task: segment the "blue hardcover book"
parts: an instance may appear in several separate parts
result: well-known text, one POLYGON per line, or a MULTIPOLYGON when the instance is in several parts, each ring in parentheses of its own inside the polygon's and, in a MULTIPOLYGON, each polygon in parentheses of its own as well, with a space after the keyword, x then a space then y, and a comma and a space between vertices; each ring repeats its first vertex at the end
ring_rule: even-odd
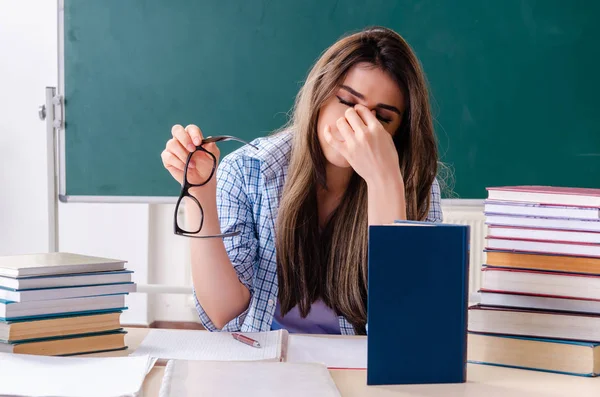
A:
POLYGON ((468 293, 469 283, 469 226, 403 221, 392 225, 370 226, 369 231, 368 268, 368 330, 367 385, 454 383, 466 382, 468 293))
POLYGON ((111 295, 95 296, 64 299, 55 299, 25 302, 17 302, 0 299, 0 321, 31 320, 66 315, 73 315, 89 313, 99 313, 117 310, 127 310, 125 303, 125 294, 115 294, 111 295))

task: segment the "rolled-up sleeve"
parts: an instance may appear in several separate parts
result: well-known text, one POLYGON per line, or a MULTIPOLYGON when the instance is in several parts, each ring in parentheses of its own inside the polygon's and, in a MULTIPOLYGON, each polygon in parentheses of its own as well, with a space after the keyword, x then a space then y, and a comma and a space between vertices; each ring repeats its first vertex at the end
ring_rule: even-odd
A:
POLYGON ((429 211, 425 221, 430 222, 438 222, 438 223, 443 221, 443 215, 441 207, 441 195, 439 183, 435 178, 431 188, 431 194, 429 211))
MULTIPOLYGON (((237 231, 241 231, 238 235, 224 238, 224 244, 231 262, 241 283, 249 289, 251 297, 253 293, 253 268, 256 258, 258 246, 258 242, 251 202, 248 197, 243 164, 244 158, 236 152, 223 158, 217 171, 217 206, 222 234, 237 231)), ((207 330, 214 331, 220 330, 212 322, 200 304, 194 290, 193 294, 200 321, 207 330)), ((239 331, 248 310, 246 310, 223 327, 221 331, 239 331)))

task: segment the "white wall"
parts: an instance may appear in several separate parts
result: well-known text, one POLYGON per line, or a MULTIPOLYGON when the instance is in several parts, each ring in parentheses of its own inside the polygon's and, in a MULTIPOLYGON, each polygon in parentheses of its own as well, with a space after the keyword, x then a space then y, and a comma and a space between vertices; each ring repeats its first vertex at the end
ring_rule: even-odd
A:
MULTIPOLYGON (((45 86, 58 87, 58 5, 57 0, 0 0, 0 86, 3 90, 0 104, 0 256, 49 251, 49 229, 48 168, 46 122, 38 119, 37 107, 45 103, 45 86)), ((172 232, 172 206, 151 206, 144 204, 114 204, 60 203, 58 210, 59 231, 58 236, 60 251, 119 258, 128 261, 128 268, 134 270, 134 281, 139 284, 153 284, 189 285, 189 251, 185 238, 175 237, 172 232)), ((189 303, 188 295, 159 294, 154 296, 138 293, 127 296, 128 309, 122 317, 122 323, 146 325, 155 320, 174 321, 197 321, 197 315, 189 303)))
MULTIPOLYGON (((150 283, 177 286, 191 286, 191 271, 189 242, 188 238, 177 236, 173 233, 173 223, 174 205, 150 205, 150 230, 149 243, 150 251, 149 258, 150 274, 150 283)), ((168 321, 198 321, 198 316, 189 295, 173 294, 155 294, 150 297, 153 315, 155 320, 168 321)))
POLYGON ((57 24, 55 0, 0 0, 0 85, 2 92, 0 101, 0 255, 7 255, 48 251, 49 234, 47 185, 46 124, 37 117, 38 106, 45 103, 45 86, 57 86, 57 24))
MULTIPOLYGON (((37 112, 39 106, 45 103, 45 87, 50 86, 58 87, 58 5, 56 0, 0 0, 0 86, 3 90, 0 102, 0 255, 11 255, 51 251, 49 235, 48 167, 46 122, 39 119, 37 112)), ((59 250, 124 259, 128 261, 128 268, 134 270, 134 281, 144 284, 148 282, 148 229, 149 215, 148 204, 80 204, 70 203, 59 205, 59 250)), ((123 324, 149 324, 153 319, 148 307, 146 294, 131 294, 126 298, 129 309, 122 317, 123 324)))
MULTIPOLYGON (((118 258, 128 260, 128 268, 134 270, 134 280, 138 285, 151 284, 166 286, 191 286, 189 239, 173 234, 173 217, 174 205, 70 203, 61 203, 59 207, 60 223, 60 250, 64 251, 118 258)), ((189 295, 177 294, 153 294, 136 293, 128 295, 127 302, 129 309, 122 315, 122 323, 127 324, 148 325, 155 321, 177 321, 198 322, 198 317, 189 295)))
MULTIPOLYGON (((127 260, 127 268, 134 271, 132 279, 138 284, 148 284, 148 237, 149 223, 148 204, 109 204, 87 203, 61 203, 59 207, 59 250, 65 252, 74 252, 82 254, 127 260)), ((129 325, 149 325, 153 320, 148 304, 148 298, 146 294, 140 293, 131 293, 126 298, 126 304, 128 308, 121 317, 121 323, 129 325)))

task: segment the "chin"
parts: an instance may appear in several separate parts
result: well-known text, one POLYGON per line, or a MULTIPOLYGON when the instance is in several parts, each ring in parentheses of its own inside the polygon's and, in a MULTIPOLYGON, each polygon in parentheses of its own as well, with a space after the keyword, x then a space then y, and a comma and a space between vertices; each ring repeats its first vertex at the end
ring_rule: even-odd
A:
POLYGON ((327 162, 336 167, 343 168, 351 168, 350 164, 347 161, 343 156, 337 153, 327 153, 325 156, 327 162))
POLYGON ((325 141, 320 135, 319 138, 319 142, 321 145, 322 151, 326 162, 336 167, 343 168, 351 168, 350 164, 348 163, 346 159, 331 146, 327 143, 325 141))

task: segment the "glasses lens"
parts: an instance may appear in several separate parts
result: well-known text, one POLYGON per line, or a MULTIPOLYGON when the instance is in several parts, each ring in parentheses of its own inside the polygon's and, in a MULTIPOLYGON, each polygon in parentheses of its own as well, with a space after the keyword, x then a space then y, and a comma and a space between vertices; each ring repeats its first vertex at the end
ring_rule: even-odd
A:
POLYGON ((193 186, 201 186, 207 183, 213 176, 215 169, 216 161, 213 155, 198 149, 191 158, 195 165, 194 168, 187 167, 187 171, 185 175, 187 183, 193 186))
POLYGON ((203 219, 203 213, 197 201, 191 197, 187 196, 182 198, 177 209, 177 226, 187 234, 196 234, 200 232, 203 219))

